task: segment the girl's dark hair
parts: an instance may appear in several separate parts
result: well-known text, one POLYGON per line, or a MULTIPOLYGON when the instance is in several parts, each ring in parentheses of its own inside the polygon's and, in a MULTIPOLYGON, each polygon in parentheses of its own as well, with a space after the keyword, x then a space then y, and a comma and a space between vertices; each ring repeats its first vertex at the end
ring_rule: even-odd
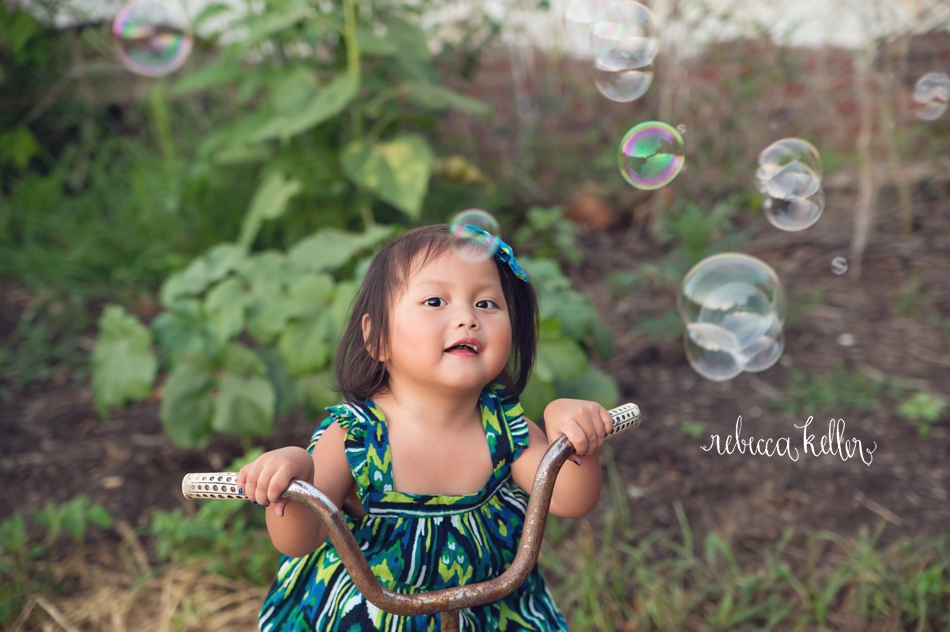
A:
MULTIPOLYGON (((375 359, 389 346, 390 309, 399 290, 405 287, 413 265, 421 267, 431 258, 435 258, 447 252, 455 238, 446 223, 409 230, 385 246, 373 259, 353 304, 352 310, 335 359, 337 390, 349 401, 365 400, 388 387, 389 376, 383 363, 375 359), (362 329, 362 316, 368 313, 371 324, 369 338, 364 341, 362 329)), ((507 265, 494 257, 511 321, 512 345, 507 366, 497 378, 512 396, 519 396, 526 386, 536 355, 538 320, 538 302, 533 286, 517 278, 507 265)))

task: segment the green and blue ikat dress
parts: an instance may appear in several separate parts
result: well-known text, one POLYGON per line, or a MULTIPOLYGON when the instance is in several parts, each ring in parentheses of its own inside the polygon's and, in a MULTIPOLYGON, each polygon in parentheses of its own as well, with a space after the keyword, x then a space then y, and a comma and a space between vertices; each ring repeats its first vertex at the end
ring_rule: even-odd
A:
MULTIPOLYGON (((331 414, 314 432, 309 451, 334 420, 346 431, 345 452, 367 517, 346 520, 378 580, 390 590, 410 594, 486 581, 503 573, 513 559, 520 539, 529 495, 511 481, 510 466, 528 444, 528 427, 517 398, 508 397, 502 385, 492 382, 480 394, 480 406, 494 470, 483 490, 469 495, 426 495, 395 492, 385 414, 370 400, 327 408, 331 414)), ((353 583, 329 540, 311 554, 297 558, 282 556, 277 575, 261 610, 258 627, 264 632, 360 632, 374 629, 397 632, 434 632, 440 629, 440 615, 401 617, 382 611, 365 600, 353 583)), ((536 567, 521 588, 502 600, 459 612, 462 631, 540 631, 567 630, 566 623, 536 567)))

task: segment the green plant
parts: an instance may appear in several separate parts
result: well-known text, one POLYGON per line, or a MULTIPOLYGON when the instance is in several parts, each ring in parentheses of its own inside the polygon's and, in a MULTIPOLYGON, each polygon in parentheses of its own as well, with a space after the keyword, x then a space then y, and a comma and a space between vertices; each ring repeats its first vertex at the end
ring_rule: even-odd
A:
POLYGON ((535 257, 555 259, 561 261, 568 261, 576 265, 582 261, 582 256, 575 243, 575 230, 573 224, 564 218, 564 206, 556 206, 549 208, 534 206, 529 209, 526 218, 528 222, 516 231, 514 239, 515 244, 532 248, 531 252, 535 257))
MULTIPOLYGON (((102 409, 145 397, 155 376, 156 359, 151 347, 153 336, 170 371, 164 384, 160 416, 167 433, 177 445, 198 447, 215 431, 247 437, 269 435, 275 414, 285 414, 304 401, 316 410, 336 402, 330 365, 356 288, 356 256, 389 236, 393 229, 377 226, 363 235, 328 228, 318 231, 285 253, 274 251, 250 253, 245 245, 220 243, 163 284, 160 300, 165 311, 153 320, 149 330, 115 306, 105 309, 99 323, 100 333, 93 356, 93 381, 96 404, 102 409)), ((245 225, 251 225, 244 236, 252 234, 255 208, 252 204, 245 225)))
POLYGON ((524 257, 519 260, 535 286, 539 298, 540 324, 538 354, 533 372, 521 400, 528 418, 538 419, 547 403, 558 397, 580 398, 595 401, 608 408, 616 405, 619 400, 619 391, 614 380, 590 361, 590 354, 595 353, 602 359, 609 359, 614 351, 612 334, 600 319, 589 298, 575 291, 555 260, 524 257))
POLYGON ((653 341, 661 341, 681 339, 685 331, 682 318, 677 310, 669 310, 656 317, 645 317, 640 319, 637 324, 630 332, 631 336, 648 335, 653 341))
POLYGON ((681 431, 685 437, 694 440, 699 440, 704 434, 706 423, 701 421, 687 421, 680 424, 681 431))
POLYGON ((789 395, 788 399, 773 402, 772 409, 782 411, 789 411, 796 417, 803 415, 820 415, 825 413, 840 414, 843 410, 850 409, 865 411, 872 411, 880 405, 879 400, 886 386, 861 372, 851 373, 842 365, 838 365, 830 374, 808 374, 799 369, 792 369, 789 382, 784 389, 789 395))
POLYGON ((669 254, 658 262, 648 262, 640 265, 629 272, 613 274, 608 278, 614 292, 621 294, 650 284, 662 287, 676 287, 690 269, 701 260, 718 253, 728 251, 737 251, 753 234, 755 225, 743 231, 736 231, 732 219, 740 208, 740 197, 732 196, 716 204, 708 211, 694 202, 687 200, 677 200, 673 207, 662 210, 657 225, 657 240, 671 248, 669 254))
POLYGON ((109 529, 112 525, 112 518, 104 508, 91 502, 86 496, 79 496, 60 506, 51 502, 34 513, 34 524, 46 533, 41 542, 22 513, 18 512, 0 523, 0 625, 8 626, 12 623, 29 597, 38 593, 62 593, 67 587, 64 578, 47 564, 42 563, 53 556, 54 545, 64 527, 78 545, 84 541, 90 524, 102 529, 109 529))
MULTIPOLYGON (((319 217, 330 223, 341 218, 360 218, 368 229, 374 222, 373 198, 413 220, 419 219, 435 159, 430 143, 410 128, 433 126, 433 115, 450 107, 483 117, 490 112, 486 106, 440 84, 424 32, 412 20, 419 8, 380 2, 349 0, 316 4, 301 0, 267 0, 228 23, 227 30, 242 30, 247 34, 223 48, 214 63, 181 78, 173 88, 174 96, 229 87, 235 102, 233 121, 218 127, 203 140, 197 152, 200 158, 219 163, 261 165, 260 199, 274 179, 288 177, 284 198, 300 197, 296 204, 310 208, 309 226, 319 217), (317 54, 302 55, 304 49, 317 54)), ((225 5, 212 5, 197 21, 229 12, 225 5)), ((281 204, 273 207, 272 219, 285 210, 281 204)))
MULTIPOLYGON (((277 557, 266 530, 264 512, 248 503, 223 500, 206 500, 200 502, 197 512, 189 514, 179 507, 170 511, 157 511, 151 514, 146 531, 153 539, 155 553, 159 560, 170 562, 199 558, 206 559, 212 572, 234 579, 246 579, 262 586, 272 581, 277 569, 277 557)), ((225 471, 236 471, 262 454, 264 450, 256 447, 229 465, 225 471)))
POLYGON ((112 517, 105 508, 100 505, 92 503, 87 496, 78 496, 67 502, 58 506, 52 501, 48 501, 44 508, 34 511, 34 521, 46 530, 46 543, 51 546, 57 539, 63 528, 72 536, 74 543, 79 544, 83 542, 89 526, 93 525, 103 530, 112 528, 113 524, 112 517))
POLYGON ((932 434, 932 425, 938 421, 942 412, 947 405, 947 399, 941 396, 924 391, 915 394, 901 403, 897 409, 898 414, 909 421, 917 427, 919 435, 926 438, 932 434))

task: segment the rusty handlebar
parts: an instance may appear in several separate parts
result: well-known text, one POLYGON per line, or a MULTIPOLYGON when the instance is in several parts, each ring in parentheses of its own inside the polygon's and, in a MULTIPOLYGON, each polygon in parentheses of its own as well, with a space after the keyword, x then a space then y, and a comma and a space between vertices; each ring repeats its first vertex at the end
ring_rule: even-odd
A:
MULTIPOLYGON (((566 437, 562 437, 549 447, 539 465, 526 511, 525 522, 519 546, 513 561, 501 575, 483 582, 416 594, 402 594, 385 589, 372 572, 341 512, 323 493, 312 485, 295 478, 281 497, 299 502, 310 508, 327 528, 330 540, 357 588, 368 601, 383 610, 401 616, 442 613, 442 632, 459 630, 459 610, 496 601, 512 593, 525 581, 537 562, 557 474, 564 463, 574 452, 574 447, 566 437)), ((183 496, 195 499, 247 499, 246 494, 238 494, 237 473, 195 473, 185 475, 182 484, 183 496)), ((615 422, 613 430, 607 435, 608 439, 640 423, 640 409, 634 404, 628 403, 608 411, 615 422)))

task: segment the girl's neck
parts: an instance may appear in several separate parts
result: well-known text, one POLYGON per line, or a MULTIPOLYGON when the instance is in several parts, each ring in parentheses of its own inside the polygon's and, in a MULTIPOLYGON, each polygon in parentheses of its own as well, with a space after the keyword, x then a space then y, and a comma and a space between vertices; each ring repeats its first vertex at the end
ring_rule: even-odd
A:
POLYGON ((463 426, 471 421, 478 402, 481 391, 451 391, 447 392, 429 388, 414 388, 391 383, 387 390, 377 394, 372 398, 374 403, 382 409, 387 418, 397 416, 401 419, 412 420, 434 430, 449 430, 463 426))

